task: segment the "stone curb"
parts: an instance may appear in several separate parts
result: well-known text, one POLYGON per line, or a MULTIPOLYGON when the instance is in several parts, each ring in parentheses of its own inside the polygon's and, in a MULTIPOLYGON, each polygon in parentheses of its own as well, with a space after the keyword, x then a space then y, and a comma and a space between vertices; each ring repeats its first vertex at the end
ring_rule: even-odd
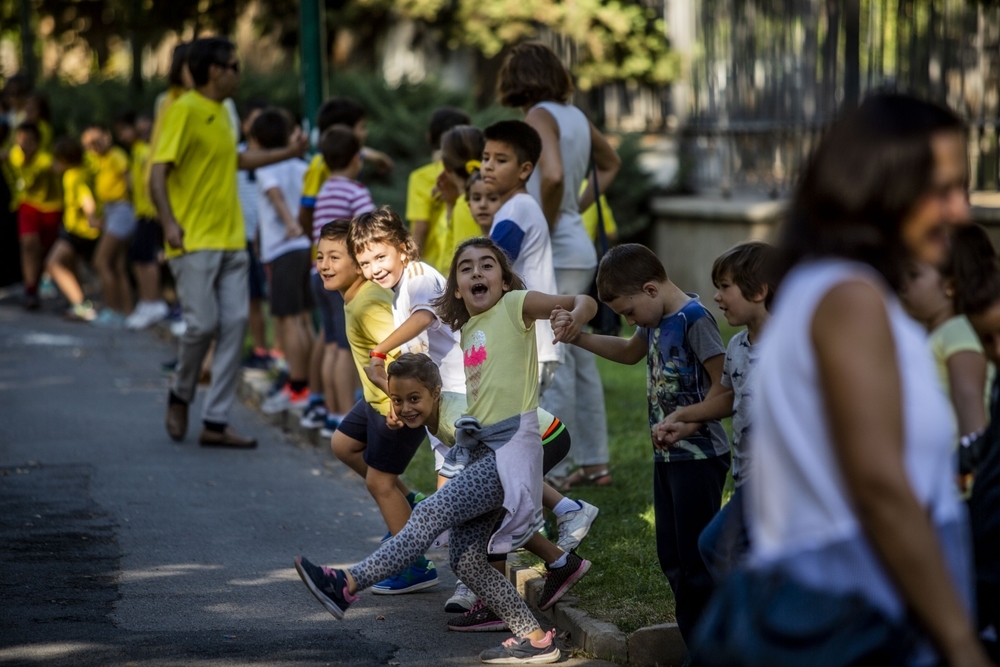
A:
MULTIPOLYGON (((646 627, 627 635, 613 624, 595 619, 573 605, 578 599, 567 594, 563 599, 547 611, 539 611, 562 632, 566 632, 572 644, 597 658, 640 667, 680 667, 685 659, 687 651, 676 624, 665 624, 646 627)), ((543 589, 543 578, 537 570, 518 564, 515 557, 508 560, 508 577, 531 607, 537 610, 537 602, 543 589)), ((316 447, 327 444, 317 431, 300 426, 301 409, 293 409, 277 414, 264 416, 270 423, 279 428, 297 442, 316 447)), ((255 408, 259 407, 270 385, 270 381, 265 374, 244 372, 237 387, 237 397, 255 408)))

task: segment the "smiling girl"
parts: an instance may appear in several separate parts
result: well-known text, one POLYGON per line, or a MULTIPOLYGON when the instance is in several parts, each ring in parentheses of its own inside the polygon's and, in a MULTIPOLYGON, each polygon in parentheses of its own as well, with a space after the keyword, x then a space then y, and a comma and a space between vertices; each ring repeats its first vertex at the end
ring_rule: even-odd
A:
POLYGON ((479 655, 483 663, 553 663, 561 657, 552 632, 544 632, 513 585, 486 561, 488 552, 508 552, 522 544, 537 531, 541 510, 542 449, 537 410, 537 358, 534 329, 535 320, 548 318, 557 306, 572 311, 572 323, 560 333, 574 337, 596 311, 596 303, 587 296, 560 296, 524 291, 520 279, 512 272, 503 251, 488 239, 477 238, 461 243, 455 255, 444 294, 434 304, 442 320, 461 333, 468 401, 467 415, 456 424, 456 446, 450 450, 441 474, 452 478, 441 489, 416 506, 406 527, 362 562, 347 570, 319 567, 300 557, 294 561, 300 576, 320 602, 338 619, 357 598, 355 593, 406 567, 423 553, 444 530, 450 530, 450 562, 457 575, 513 630, 515 637, 479 655), (494 533, 496 520, 503 519, 500 528, 494 533))

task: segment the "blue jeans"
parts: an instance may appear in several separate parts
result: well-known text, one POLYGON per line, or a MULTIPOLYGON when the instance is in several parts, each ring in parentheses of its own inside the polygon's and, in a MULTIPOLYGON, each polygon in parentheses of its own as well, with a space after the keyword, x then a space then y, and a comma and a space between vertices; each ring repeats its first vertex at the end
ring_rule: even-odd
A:
POLYGON ((749 549, 749 538, 746 525, 743 503, 743 487, 738 487, 728 502, 702 531, 698 539, 698 548, 708 570, 715 582, 719 583, 738 565, 749 549))

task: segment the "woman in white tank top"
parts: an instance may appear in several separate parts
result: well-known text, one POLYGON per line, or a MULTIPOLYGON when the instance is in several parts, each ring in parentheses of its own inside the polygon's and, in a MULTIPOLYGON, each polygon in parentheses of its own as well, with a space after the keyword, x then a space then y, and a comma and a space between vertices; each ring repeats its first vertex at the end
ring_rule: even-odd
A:
POLYGON ((965 514, 954 483, 953 428, 944 396, 935 385, 935 370, 921 330, 903 311, 895 295, 906 261, 942 265, 948 251, 948 224, 969 220, 964 127, 952 112, 902 95, 876 95, 832 126, 805 169, 779 247, 787 271, 777 291, 774 309, 761 343, 752 439, 756 474, 748 483, 747 517, 751 532, 751 570, 781 573, 803 587, 833 594, 859 595, 888 618, 903 623, 915 619, 924 638, 906 664, 988 665, 970 620, 972 574, 965 514))
MULTIPOLYGON (((592 185, 579 197, 581 185, 587 178, 592 153, 597 169, 600 188, 607 188, 617 175, 621 162, 616 152, 581 111, 570 103, 573 87, 570 73, 552 50, 539 42, 526 42, 514 47, 500 72, 498 89, 501 105, 523 109, 526 122, 538 132, 542 140, 542 154, 527 184, 528 192, 539 202, 549 225, 556 282, 560 294, 588 293, 596 271, 598 260, 594 245, 583 225, 580 212, 593 203, 594 193, 592 185)), ((568 459, 549 473, 553 477, 565 477, 571 461, 581 468, 568 479, 568 483, 610 483, 606 419, 602 385, 593 354, 575 346, 567 346, 561 364, 541 398, 541 406, 558 416, 576 436, 568 459)))

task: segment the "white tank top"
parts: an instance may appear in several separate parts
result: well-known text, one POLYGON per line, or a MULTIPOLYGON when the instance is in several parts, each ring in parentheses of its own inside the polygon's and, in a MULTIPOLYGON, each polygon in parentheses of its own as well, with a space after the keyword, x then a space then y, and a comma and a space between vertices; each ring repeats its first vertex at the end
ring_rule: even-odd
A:
MULTIPOLYGON (((543 102, 532 108, 543 108, 552 115, 558 125, 561 160, 563 165, 564 187, 559 219, 551 235, 553 262, 554 269, 592 269, 597 266, 598 260, 595 248, 583 225, 579 209, 579 195, 582 183, 587 177, 591 155, 590 124, 584 113, 574 106, 552 102, 543 102)), ((527 190, 541 204, 541 179, 540 170, 536 169, 528 181, 527 190)))

